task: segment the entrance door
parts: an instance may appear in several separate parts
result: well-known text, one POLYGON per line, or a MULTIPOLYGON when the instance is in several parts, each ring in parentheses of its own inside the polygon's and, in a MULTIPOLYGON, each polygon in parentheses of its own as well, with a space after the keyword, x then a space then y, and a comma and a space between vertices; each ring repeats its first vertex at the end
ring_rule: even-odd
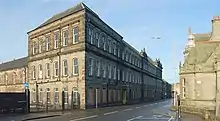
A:
POLYGON ((74 108, 79 108, 80 103, 79 100, 79 95, 78 90, 74 90, 73 93, 73 104, 74 108))
POLYGON ((123 104, 125 105, 127 102, 127 90, 125 89, 124 88, 122 94, 123 92, 123 104))

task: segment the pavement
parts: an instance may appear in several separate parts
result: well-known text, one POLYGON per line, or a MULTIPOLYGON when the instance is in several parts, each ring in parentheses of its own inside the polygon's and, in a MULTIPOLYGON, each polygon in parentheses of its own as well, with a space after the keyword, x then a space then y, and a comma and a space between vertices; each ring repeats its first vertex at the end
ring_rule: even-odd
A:
MULTIPOLYGON (((132 105, 120 106, 111 107, 96 109, 90 109, 85 111, 81 110, 74 111, 62 113, 63 112, 43 113, 39 113, 27 115, 22 117, 22 116, 13 117, 13 116, 2 119, 0 117, 0 121, 25 121, 25 119, 30 119, 30 121, 176 121, 175 119, 176 113, 170 110, 171 104, 172 106, 172 101, 170 100, 167 100, 158 102, 150 103, 145 103, 132 105), (33 119, 34 117, 38 117, 41 116, 44 118, 37 118, 33 119)), ((199 117, 194 115, 184 114, 183 113, 183 117, 181 121, 204 121, 199 117)))

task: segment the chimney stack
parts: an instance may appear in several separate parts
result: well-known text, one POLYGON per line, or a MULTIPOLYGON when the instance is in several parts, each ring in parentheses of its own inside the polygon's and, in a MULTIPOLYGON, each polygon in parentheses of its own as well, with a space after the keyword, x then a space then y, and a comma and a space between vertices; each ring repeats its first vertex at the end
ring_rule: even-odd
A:
POLYGON ((217 40, 220 40, 220 16, 214 16, 212 22, 212 31, 211 40, 215 40, 213 41, 217 40))

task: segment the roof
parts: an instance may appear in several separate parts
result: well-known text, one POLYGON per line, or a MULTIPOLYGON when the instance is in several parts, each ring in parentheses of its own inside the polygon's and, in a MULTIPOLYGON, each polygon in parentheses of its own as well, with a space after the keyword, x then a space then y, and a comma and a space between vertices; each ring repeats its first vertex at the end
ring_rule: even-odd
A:
POLYGON ((188 64, 203 63, 207 61, 211 55, 215 50, 219 43, 213 42, 197 42, 194 48, 191 48, 191 50, 189 50, 189 55, 187 57, 185 62, 188 64))
POLYGON ((83 3, 82 2, 80 3, 75 6, 71 8, 66 10, 66 11, 56 14, 49 19, 47 20, 42 24, 33 30, 29 31, 28 33, 29 33, 40 28, 49 24, 63 18, 78 12, 83 10, 87 10, 88 11, 97 17, 100 17, 88 7, 83 3))
POLYGON ((208 41, 210 39, 211 35, 211 33, 204 33, 202 34, 193 34, 195 41, 208 41))
POLYGON ((21 58, 11 61, 0 64, 0 71, 8 70, 13 69, 20 68, 24 67, 28 65, 28 57, 24 57, 22 58, 21 58))

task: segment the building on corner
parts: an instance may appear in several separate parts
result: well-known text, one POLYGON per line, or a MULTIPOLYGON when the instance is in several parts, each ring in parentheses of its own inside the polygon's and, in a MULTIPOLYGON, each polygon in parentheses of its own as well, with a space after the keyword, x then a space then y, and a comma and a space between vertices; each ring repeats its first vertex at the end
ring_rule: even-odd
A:
POLYGON ((183 105, 188 105, 201 108, 207 108, 210 110, 215 110, 215 108, 218 108, 219 104, 218 102, 219 98, 219 85, 219 69, 220 45, 219 47, 220 41, 220 17, 215 15, 212 21, 212 32, 197 34, 193 33, 191 29, 189 29, 188 42, 184 52, 185 59, 183 64, 184 65, 180 64, 180 82, 181 104, 183 105))

